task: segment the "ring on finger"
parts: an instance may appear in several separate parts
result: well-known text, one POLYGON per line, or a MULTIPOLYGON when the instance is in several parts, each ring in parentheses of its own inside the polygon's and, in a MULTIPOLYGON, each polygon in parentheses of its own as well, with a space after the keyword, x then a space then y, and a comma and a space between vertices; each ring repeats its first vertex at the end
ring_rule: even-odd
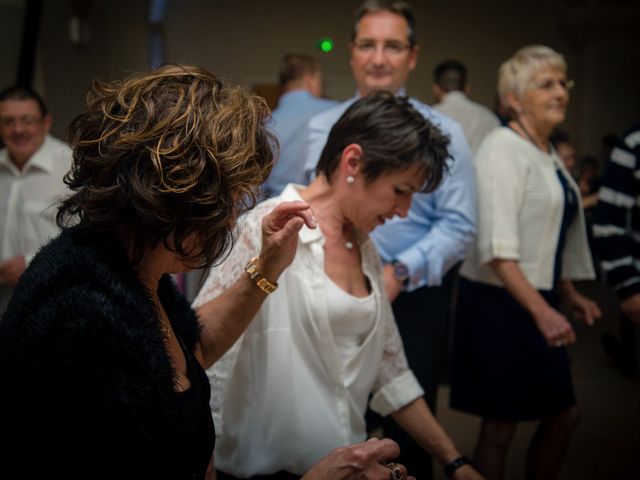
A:
POLYGON ((391 474, 391 479, 394 480, 406 480, 406 477, 402 471, 398 464, 392 462, 390 463, 385 464, 385 467, 389 469, 391 474))

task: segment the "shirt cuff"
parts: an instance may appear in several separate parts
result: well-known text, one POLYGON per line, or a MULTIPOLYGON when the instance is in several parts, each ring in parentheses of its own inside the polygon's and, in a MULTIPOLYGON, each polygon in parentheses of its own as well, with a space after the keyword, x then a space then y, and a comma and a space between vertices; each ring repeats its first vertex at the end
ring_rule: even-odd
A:
POLYGON ((441 282, 432 283, 428 277, 428 273, 437 271, 437 268, 429 268, 422 254, 419 250, 414 248, 403 252, 394 258, 407 266, 409 270, 409 280, 403 291, 410 292, 425 285, 439 285, 441 282))
POLYGON ((496 259, 511 260, 520 260, 519 249, 519 244, 507 241, 494 240, 491 243, 484 245, 478 247, 479 263, 484 264, 496 259))
POLYGON ((424 392, 411 370, 407 370, 385 385, 374 394, 370 402, 370 408, 382 416, 386 416, 394 412, 407 405, 424 394, 424 392))

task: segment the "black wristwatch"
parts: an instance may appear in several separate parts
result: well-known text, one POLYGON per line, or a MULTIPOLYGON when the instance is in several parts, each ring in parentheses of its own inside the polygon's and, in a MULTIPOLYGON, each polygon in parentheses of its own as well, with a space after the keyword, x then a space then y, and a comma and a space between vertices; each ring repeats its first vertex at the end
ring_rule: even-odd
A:
POLYGON ((403 263, 396 259, 391 261, 394 277, 399 281, 405 286, 409 283, 410 274, 409 269, 406 264, 403 263))
POLYGON ((471 461, 465 456, 461 456, 452 461, 444 466, 444 473, 447 478, 451 478, 456 470, 464 465, 471 465, 471 461))

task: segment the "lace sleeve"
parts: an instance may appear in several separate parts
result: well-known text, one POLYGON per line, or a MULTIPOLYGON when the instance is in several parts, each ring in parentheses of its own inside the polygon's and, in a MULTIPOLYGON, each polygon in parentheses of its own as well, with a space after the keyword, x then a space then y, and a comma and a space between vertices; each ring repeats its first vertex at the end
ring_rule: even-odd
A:
POLYGON ((384 339, 385 337, 383 357, 375 388, 378 389, 389 383, 397 377, 409 370, 409 368, 405 353, 404 348, 389 301, 385 296, 383 302, 383 319, 385 331, 384 339))
POLYGON ((383 355, 373 392, 373 396, 370 403, 373 410, 384 416, 406 405, 424 393, 413 373, 410 369, 406 357, 403 344, 389 300, 385 293, 380 261, 378 254, 371 243, 372 252, 367 254, 373 256, 378 268, 376 280, 380 294, 380 304, 384 337, 383 355))
POLYGON ((210 385, 211 393, 209 402, 215 427, 217 438, 223 434, 224 428, 222 409, 227 393, 227 387, 231 378, 240 349, 242 337, 212 366, 206 370, 210 385))
POLYGON ((208 276, 192 305, 195 309, 217 297, 224 291, 234 284, 243 273, 247 261, 258 254, 260 250, 262 237, 261 220, 276 204, 272 202, 268 201, 259 205, 254 209, 241 217, 238 221, 235 232, 237 238, 234 247, 221 264, 212 267, 209 271, 208 276))
MULTIPOLYGON (((220 264, 211 268, 201 290, 192 304, 193 308, 197 308, 217 297, 237 281, 244 272, 244 267, 248 260, 259 253, 262 235, 261 222, 263 217, 276 205, 272 202, 264 202, 238 220, 236 231, 237 239, 233 248, 226 259, 220 264)), ((211 388, 210 405, 216 429, 217 436, 222 435, 224 428, 222 410, 228 384, 235 366, 243 336, 241 336, 229 350, 212 366, 207 371, 211 388)))

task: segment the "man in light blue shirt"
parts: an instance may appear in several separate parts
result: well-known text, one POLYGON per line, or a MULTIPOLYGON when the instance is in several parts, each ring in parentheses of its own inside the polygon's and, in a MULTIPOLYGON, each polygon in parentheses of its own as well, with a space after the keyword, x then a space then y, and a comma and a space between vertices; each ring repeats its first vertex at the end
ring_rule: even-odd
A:
MULTIPOLYGON (((452 287, 452 275, 446 275, 462 259, 475 237, 476 205, 475 175, 470 150, 461 127, 456 122, 415 99, 411 99, 412 106, 451 137, 450 153, 452 158, 450 169, 443 182, 432 194, 414 194, 411 208, 406 218, 394 218, 376 229, 372 235, 384 262, 385 287, 392 301, 396 318, 403 340, 409 363, 425 391, 425 398, 434 412, 438 383, 442 379, 447 350, 447 336, 452 287)), ((308 126, 308 144, 305 168, 307 175, 312 175, 332 126, 342 114, 358 97, 380 89, 406 96, 404 86, 410 73, 416 67, 418 51, 413 13, 407 3, 367 1, 357 12, 350 46, 352 71, 357 88, 356 96, 312 118, 308 126)), ((400 443, 401 453, 399 459, 416 478, 432 479, 431 462, 420 448, 389 419, 384 422, 384 433, 400 443)))
POLYGON ((322 94, 322 76, 320 64, 315 58, 308 55, 290 53, 283 57, 279 75, 279 82, 283 92, 273 113, 271 126, 278 139, 280 146, 280 154, 270 176, 264 186, 264 190, 267 197, 277 196, 288 183, 303 183, 305 179, 304 172, 304 162, 306 146, 305 126, 311 117, 338 104, 337 101, 320 98, 322 94))

